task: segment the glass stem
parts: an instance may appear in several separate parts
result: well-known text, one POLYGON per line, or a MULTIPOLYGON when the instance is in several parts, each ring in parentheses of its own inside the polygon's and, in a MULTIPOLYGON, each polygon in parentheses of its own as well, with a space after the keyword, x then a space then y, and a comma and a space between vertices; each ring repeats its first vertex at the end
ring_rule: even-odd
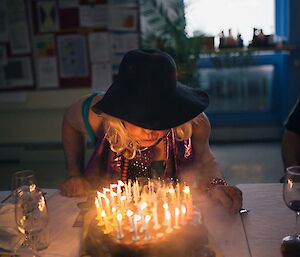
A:
POLYGON ((300 237, 300 212, 296 212, 296 236, 299 237, 300 237))

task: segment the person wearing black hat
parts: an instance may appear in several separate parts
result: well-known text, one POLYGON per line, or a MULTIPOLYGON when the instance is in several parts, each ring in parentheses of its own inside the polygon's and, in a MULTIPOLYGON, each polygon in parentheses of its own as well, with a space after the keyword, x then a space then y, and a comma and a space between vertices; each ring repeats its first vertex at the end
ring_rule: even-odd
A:
POLYGON ((104 95, 98 94, 93 94, 80 100, 74 104, 66 111, 63 124, 63 141, 69 178, 62 185, 61 190, 62 194, 68 196, 78 196, 83 194, 90 185, 95 186, 108 181, 134 179, 138 177, 169 179, 178 179, 197 186, 204 191, 209 192, 212 197, 219 201, 232 212, 236 212, 240 209, 242 201, 242 192, 236 187, 227 185, 220 172, 217 163, 209 145, 210 123, 204 112, 209 103, 208 95, 199 89, 189 87, 177 81, 177 70, 176 65, 172 57, 166 53, 155 49, 148 50, 132 50, 125 54, 121 62, 117 79, 112 84, 104 95), (95 151, 84 169, 84 150, 85 134, 91 135, 91 141, 95 143, 95 151))

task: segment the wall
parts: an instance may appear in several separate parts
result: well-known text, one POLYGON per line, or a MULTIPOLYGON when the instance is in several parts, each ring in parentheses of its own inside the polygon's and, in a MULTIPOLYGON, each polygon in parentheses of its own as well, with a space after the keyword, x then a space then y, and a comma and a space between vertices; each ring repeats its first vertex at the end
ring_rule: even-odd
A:
POLYGON ((1 122, 0 131, 0 161, 21 161, 25 159, 28 161, 33 160, 46 160, 54 158, 54 160, 63 159, 62 155, 57 153, 57 150, 61 151, 61 127, 63 115, 65 110, 70 104, 81 96, 89 93, 90 89, 71 89, 69 90, 37 91, 2 93, 0 96, 0 118, 1 122))

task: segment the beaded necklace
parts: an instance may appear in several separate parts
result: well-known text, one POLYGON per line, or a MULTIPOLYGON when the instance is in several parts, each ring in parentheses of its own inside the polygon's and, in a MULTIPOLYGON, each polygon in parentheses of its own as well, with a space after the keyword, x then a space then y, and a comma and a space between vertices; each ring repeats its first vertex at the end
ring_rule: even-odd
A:
POLYGON ((151 164, 153 163, 154 155, 154 148, 161 142, 163 142, 163 148, 165 152, 165 156, 166 156, 168 160, 168 140, 171 129, 168 132, 153 145, 151 146, 138 149, 137 153, 134 159, 130 160, 127 159, 123 157, 123 166, 121 170, 121 179, 122 181, 126 181, 128 179, 134 179, 137 177, 152 177, 152 172, 150 168, 151 164))

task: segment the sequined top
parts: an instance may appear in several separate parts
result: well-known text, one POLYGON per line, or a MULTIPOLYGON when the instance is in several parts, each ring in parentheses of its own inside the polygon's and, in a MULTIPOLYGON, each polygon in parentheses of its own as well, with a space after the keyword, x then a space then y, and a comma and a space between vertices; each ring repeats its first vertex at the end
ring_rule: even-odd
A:
POLYGON ((105 138, 103 129, 97 135, 93 135, 93 131, 88 121, 88 113, 93 98, 102 92, 94 92, 82 103, 82 115, 85 126, 92 143, 95 145, 95 149, 91 158, 85 170, 85 176, 91 180, 96 176, 110 180, 120 179, 124 181, 138 177, 157 178, 159 177, 164 179, 169 178, 177 179, 182 171, 182 166, 187 167, 193 164, 194 158, 192 152, 192 146, 191 139, 180 141, 176 141, 173 129, 163 138, 167 159, 165 160, 154 160, 154 156, 153 147, 150 147, 137 153, 134 159, 130 160, 126 159, 123 155, 118 155, 111 150, 109 146, 109 142, 105 138))
POLYGON ((186 167, 192 164, 194 159, 192 149, 191 139, 181 141, 177 141, 173 130, 172 128, 170 133, 164 138, 163 137, 167 159, 158 161, 154 159, 153 147, 150 147, 137 153, 135 157, 131 160, 127 159, 122 155, 118 155, 109 148, 109 143, 104 136, 104 132, 102 130, 99 134, 95 150, 89 162, 85 171, 85 175, 87 178, 97 176, 107 179, 111 181, 119 179, 125 181, 129 179, 135 179, 136 177, 159 178, 166 179, 168 178, 179 179, 180 175, 179 173, 183 171, 182 166, 186 167))

